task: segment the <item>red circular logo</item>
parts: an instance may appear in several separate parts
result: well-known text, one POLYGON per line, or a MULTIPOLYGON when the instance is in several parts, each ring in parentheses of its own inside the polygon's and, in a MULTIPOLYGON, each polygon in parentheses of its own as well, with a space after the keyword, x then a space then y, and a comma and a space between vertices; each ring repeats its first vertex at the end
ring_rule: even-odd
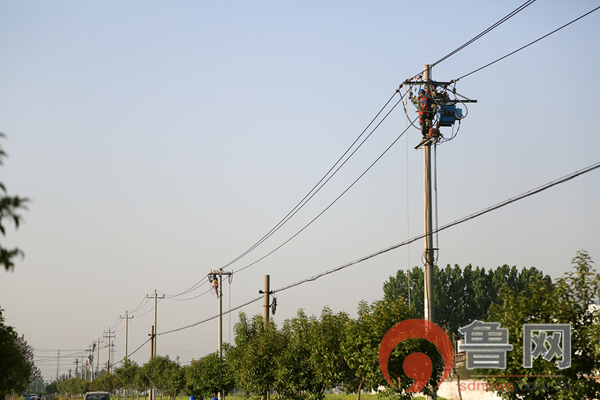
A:
MULTIPOLYGON (((399 389, 390 378, 388 368, 388 361, 391 354, 395 347, 404 340, 412 338, 420 338, 425 339, 433 343, 439 350, 443 357, 445 366, 444 373, 436 388, 446 379, 450 372, 453 360, 453 350, 451 342, 445 332, 439 327, 433 323, 425 320, 417 319, 412 319, 400 322, 391 328, 385 335, 380 343, 379 354, 379 362, 381 371, 388 382, 397 389, 399 389)), ((431 377, 432 371, 432 364, 430 359, 425 353, 412 353, 404 359, 403 367, 404 373, 415 381, 406 392, 420 392, 425 386, 431 377)))

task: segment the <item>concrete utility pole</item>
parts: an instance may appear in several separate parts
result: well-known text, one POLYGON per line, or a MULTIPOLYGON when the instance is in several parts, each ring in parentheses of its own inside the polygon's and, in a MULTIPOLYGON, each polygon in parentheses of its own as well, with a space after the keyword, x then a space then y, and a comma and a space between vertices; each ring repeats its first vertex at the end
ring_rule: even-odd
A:
MULTIPOLYGON (((154 299, 154 328, 153 353, 155 357, 157 354, 157 349, 156 338, 158 330, 157 329, 157 300, 160 298, 160 299, 164 299, 164 295, 161 297, 158 297, 156 289, 155 288, 154 299)), ((147 295, 147 298, 151 298, 151 296, 147 295)))
POLYGON ((95 372, 96 370, 95 376, 98 376, 99 372, 99 367, 100 349, 100 338, 98 338, 97 347, 97 358, 96 367, 95 372))
POLYGON ((128 312, 126 310, 126 316, 124 317, 120 316, 121 319, 125 319, 126 321, 126 329, 125 348, 125 358, 129 357, 128 356, 128 323, 129 319, 133 319, 135 317, 133 316, 128 316, 128 312))
MULTIPOLYGON (((434 141, 430 141, 423 146, 424 176, 424 229, 425 237, 424 245, 425 273, 425 279, 424 312, 425 320, 434 323, 434 301, 433 278, 433 271, 434 255, 432 229, 433 231, 432 212, 432 185, 431 162, 431 146, 434 141)), ((426 90, 430 91, 431 75, 431 67, 425 63, 423 71, 423 81, 425 82, 426 90)))
POLYGON ((78 375, 78 368, 79 360, 77 357, 74 362, 76 365, 75 374, 75 378, 76 378, 80 377, 78 375))
POLYGON ((57 365, 56 380, 58 381, 59 374, 60 360, 60 351, 58 351, 57 360, 57 365))
POLYGON ((105 335, 102 337, 107 338, 108 338, 108 354, 107 367, 106 372, 109 373, 110 373, 111 358, 111 338, 115 338, 114 331, 112 335, 111 332, 110 327, 108 330, 108 335, 105 335))
MULTIPOLYGON (((267 328, 269 319, 270 297, 271 292, 270 289, 270 275, 264 275, 264 289, 258 293, 263 294, 263 319, 264 327, 267 328)), ((265 396, 265 400, 270 400, 270 390, 268 388, 265 396)))
POLYGON ((223 313, 222 309, 223 287, 223 275, 229 276, 233 273, 225 271, 222 268, 218 270, 212 270, 209 274, 209 282, 212 276, 218 276, 218 286, 216 290, 218 299, 218 313, 219 317, 218 328, 218 349, 219 357, 222 358, 223 329, 222 325, 222 317, 223 313))
POLYGON ((263 321, 266 329, 269 319, 270 296, 270 275, 265 275, 264 278, 263 301, 263 321))
MULTIPOLYGON (((154 352, 155 350, 154 344, 155 338, 155 329, 154 325, 151 326, 150 343, 150 360, 151 360, 156 356, 154 352)), ((153 400, 155 399, 154 394, 154 388, 150 388, 148 392, 149 394, 149 400, 153 400)))

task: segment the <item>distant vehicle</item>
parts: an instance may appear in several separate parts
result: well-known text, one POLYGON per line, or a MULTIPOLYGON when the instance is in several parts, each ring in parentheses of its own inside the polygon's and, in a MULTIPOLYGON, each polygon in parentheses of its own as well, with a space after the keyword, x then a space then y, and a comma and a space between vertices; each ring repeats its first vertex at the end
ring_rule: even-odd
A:
POLYGON ((107 392, 86 392, 84 400, 110 400, 110 394, 107 392))

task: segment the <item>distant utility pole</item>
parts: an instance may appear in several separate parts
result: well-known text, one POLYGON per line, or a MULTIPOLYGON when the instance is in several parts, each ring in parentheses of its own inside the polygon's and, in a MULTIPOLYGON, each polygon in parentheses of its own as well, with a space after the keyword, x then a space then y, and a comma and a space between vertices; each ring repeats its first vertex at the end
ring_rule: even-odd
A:
POLYGON ((223 338, 222 331, 223 333, 222 324, 222 298, 223 293, 222 286, 223 288, 222 281, 223 275, 229 276, 232 275, 232 272, 227 272, 221 268, 218 270, 212 270, 209 274, 209 283, 212 277, 217 277, 218 281, 218 285, 216 289, 216 293, 219 301, 218 304, 218 312, 219 316, 218 329, 218 349, 219 357, 222 358, 222 346, 223 338))
POLYGON ((269 319, 269 308, 270 296, 271 292, 270 291, 270 275, 265 275, 264 278, 264 289, 258 293, 263 294, 263 322, 266 329, 269 319))
POLYGON ((85 379, 87 379, 87 371, 88 365, 89 363, 90 382, 92 382, 94 377, 93 376, 93 371, 94 373, 93 366, 93 358, 95 347, 95 343, 94 346, 90 348, 88 348, 88 356, 86 362, 86 375, 85 379))
MULTIPOLYGON (((155 336, 155 329, 154 325, 151 326, 150 341, 150 360, 151 360, 156 356, 154 352, 155 348, 154 346, 155 336)), ((148 392, 149 392, 149 400, 153 400, 155 399, 154 392, 154 388, 150 388, 148 392)))
POLYGON ((74 362, 76 365, 75 374, 75 378, 76 378, 80 377, 78 375, 78 368, 79 360, 77 357, 74 362))
POLYGON ((99 368, 100 350, 100 338, 98 338, 97 347, 97 359, 95 372, 95 376, 97 377, 99 373, 99 368))
MULTIPOLYGON (((264 289, 259 291, 259 294, 263 294, 263 321, 265 329, 267 328, 269 319, 269 310, 271 306, 270 301, 270 296, 272 293, 270 290, 270 275, 264 275, 264 289)), ((267 389, 265 396, 265 400, 270 400, 270 389, 267 389)))
POLYGON ((126 321, 126 329, 125 348, 125 358, 129 357, 128 356, 128 323, 129 319, 133 319, 135 317, 133 316, 128 316, 128 312, 126 310, 126 316, 124 317, 120 316, 121 319, 125 319, 126 321))
POLYGON ((109 327, 108 332, 108 334, 106 334, 102 337, 104 338, 108 338, 108 354, 107 367, 106 372, 109 373, 110 373, 110 365, 112 365, 111 360, 111 339, 117 337, 114 335, 114 331, 111 335, 111 331, 109 327))
POLYGON ((59 372, 60 362, 60 350, 58 352, 57 359, 57 363, 56 380, 58 381, 59 372))
MULTIPOLYGON (((158 297, 156 289, 155 288, 154 297, 154 332, 153 349, 154 358, 157 354, 157 342, 156 338, 158 330, 157 329, 157 299, 164 299, 164 294, 162 297, 158 297)), ((151 296, 147 295, 147 298, 152 298, 151 296)))

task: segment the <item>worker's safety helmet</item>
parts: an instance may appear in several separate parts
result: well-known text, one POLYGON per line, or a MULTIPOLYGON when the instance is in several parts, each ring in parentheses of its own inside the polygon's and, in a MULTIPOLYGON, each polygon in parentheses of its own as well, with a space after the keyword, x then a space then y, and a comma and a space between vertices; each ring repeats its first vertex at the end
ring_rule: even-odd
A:
POLYGON ((189 397, 189 400, 196 400, 195 395, 194 397, 193 395, 189 397))
POLYGON ((425 90, 424 89, 420 89, 418 92, 418 94, 422 94, 420 93, 425 92, 425 90))

